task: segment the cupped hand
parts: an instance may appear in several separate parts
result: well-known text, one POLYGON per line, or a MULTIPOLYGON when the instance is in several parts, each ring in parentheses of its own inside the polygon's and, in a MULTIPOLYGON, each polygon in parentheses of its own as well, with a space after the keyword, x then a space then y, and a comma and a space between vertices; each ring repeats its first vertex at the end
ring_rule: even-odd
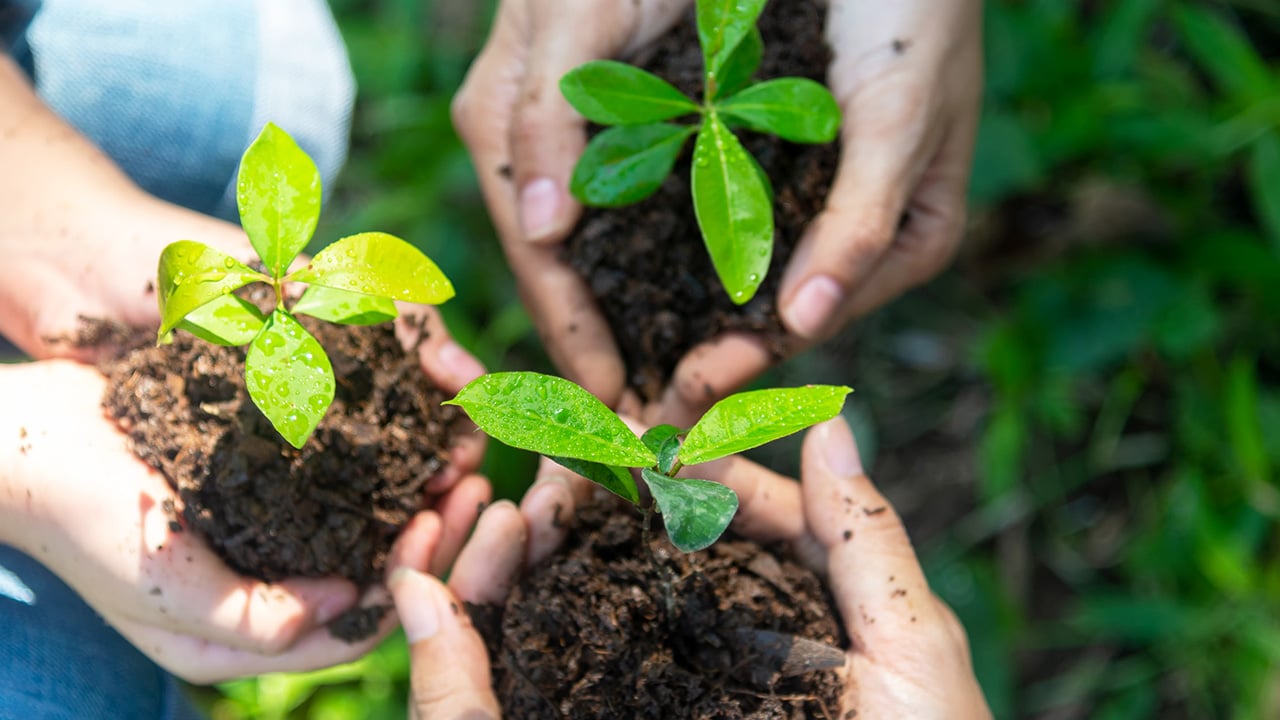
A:
POLYGON ((844 421, 838 418, 809 430, 803 446, 801 484, 739 457, 704 467, 702 475, 732 486, 742 499, 734 530, 761 541, 789 540, 800 558, 826 578, 849 636, 841 716, 859 717, 984 718, 992 717, 972 669, 967 636, 953 613, 930 589, 901 519, 864 473, 853 437, 844 421))
MULTIPOLYGON (((981 1, 872 3, 866 0, 832 0, 826 37, 835 52, 828 83, 844 112, 841 161, 825 209, 807 230, 783 276, 777 302, 788 334, 787 351, 793 354, 836 333, 841 327, 936 274, 955 253, 963 227, 967 186, 981 93, 981 1)), ((585 144, 584 122, 560 95, 557 82, 568 69, 592 59, 623 56, 667 30, 689 4, 688 0, 644 0, 634 3, 588 0, 553 6, 546 0, 503 0, 488 41, 454 102, 455 125, 474 158, 484 195, 525 301, 557 367, 613 407, 621 400, 626 374, 611 335, 583 281, 558 259, 557 246, 578 219, 580 208, 567 191, 571 171, 585 144)), ((691 424, 710 404, 748 382, 778 359, 755 335, 734 332, 693 348, 679 364, 664 396, 646 407, 626 406, 651 423, 691 424)))
MULTIPOLYGON (((17 448, 0 454, 0 537, 38 559, 77 591, 108 622, 159 665, 192 682, 206 683, 263 672, 312 669, 356 659, 396 624, 393 617, 384 618, 377 636, 353 645, 331 638, 325 624, 356 604, 386 603, 386 590, 376 587, 360 599, 353 584, 339 579, 293 579, 271 584, 242 577, 225 566, 199 538, 175 524, 165 506, 182 504, 163 477, 132 454, 122 433, 104 416, 100 404, 106 381, 96 370, 70 361, 54 360, 0 368, 8 412, 0 413, 0 436, 17 448)), ((458 482, 433 511, 418 515, 393 551, 393 562, 423 569, 448 565, 490 490, 485 480, 473 475, 458 482)))

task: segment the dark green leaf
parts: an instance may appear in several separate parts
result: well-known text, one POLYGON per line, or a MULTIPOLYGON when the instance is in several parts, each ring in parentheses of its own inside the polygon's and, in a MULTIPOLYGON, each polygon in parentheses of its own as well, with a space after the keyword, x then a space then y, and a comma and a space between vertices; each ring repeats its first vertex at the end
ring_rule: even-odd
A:
POLYGON ((834 98, 824 86, 812 80, 801 78, 783 78, 753 85, 719 102, 717 106, 722 113, 757 131, 771 133, 791 142, 804 143, 825 143, 833 141, 838 133, 841 117, 839 108, 834 98))
POLYGON ((751 169, 752 160, 738 140, 714 112, 706 115, 695 146, 692 174, 692 192, 697 220, 717 273, 730 297, 736 304, 744 304, 753 297, 769 267, 774 237, 773 213, 767 190, 759 175, 751 169))
POLYGON ((569 103, 588 120, 603 125, 631 125, 652 123, 698 112, 700 107, 665 80, 634 66, 611 60, 598 60, 576 67, 560 79, 561 92, 569 103))
POLYGON ((179 323, 177 328, 188 332, 210 343, 227 346, 242 346, 252 341, 264 327, 265 317, 255 305, 232 294, 227 294, 205 304, 189 313, 179 323))
POLYGON ((732 54, 753 28, 767 0, 697 0, 696 5, 696 16, 699 39, 703 53, 705 68, 709 86, 713 83, 732 54))
POLYGON ((579 459, 551 456, 550 459, 577 474, 600 485, 611 492, 632 503, 638 505, 640 501, 637 486, 629 470, 621 467, 579 459))
POLYGON ((320 251, 307 266, 290 275, 287 280, 309 283, 335 289, 414 303, 440 304, 454 296, 454 290, 449 280, 433 261, 412 245, 392 235, 378 232, 369 232, 343 238, 320 251))
POLYGON ((664 123, 648 125, 634 125, 611 128, 594 136, 575 167, 570 186, 571 193, 585 204, 603 207, 615 207, 638 202, 655 192, 669 174, 687 138, 695 132, 695 128, 664 123))
POLYGON ((287 133, 273 123, 268 123, 243 155, 237 179, 237 198, 242 226, 270 275, 275 278, 282 278, 292 261, 310 240, 319 217, 321 200, 321 178, 315 164, 287 133))
POLYGON ((1254 143, 1248 159, 1248 179, 1249 189, 1257 216, 1274 252, 1280 257, 1280 130, 1273 130, 1258 138, 1254 143))
POLYGON ((684 552, 695 552, 708 547, 719 538, 732 520, 738 508, 739 499, 732 490, 720 484, 705 480, 668 477, 645 467, 642 474, 662 515, 668 536, 674 546, 684 552))
POLYGON ((1182 3, 1173 14, 1180 34, 1198 63, 1222 91, 1238 101, 1251 102, 1266 100, 1277 92, 1277 81, 1243 30, 1228 21, 1216 10, 1182 3))
POLYGON ((157 286, 162 320, 159 333, 162 337, 178 325, 182 318, 197 308, 253 281, 268 279, 231 257, 195 241, 184 240, 170 244, 163 250, 159 261, 157 286))
POLYGON ((394 320, 398 315, 398 311, 394 302, 388 298, 335 289, 319 285, 311 285, 291 309, 294 314, 304 314, 331 322, 350 325, 372 325, 394 320))
POLYGON ((249 346, 245 362, 246 384, 251 398, 280 434, 296 448, 302 448, 333 401, 335 389, 335 379, 329 359, 318 342, 287 312, 276 309, 268 319, 265 327, 249 346))
POLYGON ((621 420, 599 400, 576 384, 561 378, 530 372, 508 372, 483 375, 462 389, 455 398, 443 404, 461 406, 479 427, 494 438, 510 446, 554 457, 587 460, 609 465, 628 467, 651 466, 657 459, 621 420))
POLYGON ((649 429, 641 438, 645 445, 656 454, 658 459, 657 466, 659 471, 663 473, 670 473, 678 456, 678 452, 681 446, 679 435, 682 431, 677 427, 667 424, 662 424, 649 429))
POLYGON ((770 389, 737 393, 716 403, 688 433, 680 453, 680 460, 686 465, 702 463, 765 444, 810 426, 833 418, 840 413, 850 388, 842 386, 811 385, 802 387, 770 389))
POLYGON ((763 55, 763 42, 759 30, 753 27, 749 33, 743 37, 718 74, 714 97, 715 99, 726 97, 740 90, 748 84, 760 65, 763 55))

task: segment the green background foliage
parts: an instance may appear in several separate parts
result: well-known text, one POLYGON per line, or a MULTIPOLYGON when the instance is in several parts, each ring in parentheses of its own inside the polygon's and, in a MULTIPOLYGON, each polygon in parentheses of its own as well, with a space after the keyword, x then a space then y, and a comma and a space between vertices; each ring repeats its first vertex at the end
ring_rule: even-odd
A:
MULTIPOLYGON (((988 0, 985 12, 987 87, 974 171, 969 239, 955 269, 860 324, 856 333, 792 363, 766 385, 832 382, 856 387, 847 408, 871 470, 906 518, 934 588, 954 607, 968 629, 976 670, 998 718, 1276 717, 1280 704, 1280 545, 1276 472, 1280 463, 1280 102, 1280 8, 1267 0, 1165 1, 988 0)), ((450 129, 447 104, 487 30, 490 4, 458 0, 342 0, 334 2, 361 86, 354 150, 319 234, 327 238, 378 228, 422 247, 454 282, 460 294, 442 308, 453 334, 493 369, 550 369, 516 297, 476 189, 475 172, 450 129)), ((272 675, 201 692, 216 718, 403 718, 408 656, 399 636, 357 664, 308 675, 272 675)), ((487 467, 501 495, 518 497, 535 467, 531 457, 491 442, 487 467)), ((796 459, 793 445, 761 456, 781 469, 796 459)))

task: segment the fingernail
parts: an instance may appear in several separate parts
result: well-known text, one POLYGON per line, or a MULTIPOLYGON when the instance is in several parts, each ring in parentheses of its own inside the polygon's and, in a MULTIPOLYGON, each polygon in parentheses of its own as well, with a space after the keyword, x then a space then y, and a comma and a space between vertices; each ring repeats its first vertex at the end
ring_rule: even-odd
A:
POLYGON ((443 367, 461 383, 465 384, 485 373, 484 367, 472 356, 460 347, 456 342, 450 340, 442 344, 438 352, 438 358, 443 367))
POLYGON ((352 598, 341 595, 334 595, 327 598, 319 604, 316 610, 315 617, 317 625, 325 625, 336 619, 354 605, 352 598))
POLYGON ((440 583, 408 567, 401 567, 394 571, 388 581, 388 586, 395 598, 396 608, 408 640, 410 644, 433 637, 439 632, 442 620, 455 602, 440 583))
POLYGON ((520 194, 519 206, 521 223, 526 239, 531 242, 539 242, 546 239, 554 230, 554 223, 560 202, 560 193, 555 182, 549 178, 538 178, 526 184, 520 194))
POLYGON ((793 333, 805 339, 812 339, 818 336, 826 326, 831 317, 843 300, 844 292, 840 285, 831 277, 824 275, 817 275, 806 281, 797 292, 790 303, 782 309, 783 320, 793 333))
POLYGON ((824 433, 823 454, 828 470, 839 477, 853 477, 863 474, 863 468, 854 438, 846 422, 838 417, 822 424, 819 429, 824 433))

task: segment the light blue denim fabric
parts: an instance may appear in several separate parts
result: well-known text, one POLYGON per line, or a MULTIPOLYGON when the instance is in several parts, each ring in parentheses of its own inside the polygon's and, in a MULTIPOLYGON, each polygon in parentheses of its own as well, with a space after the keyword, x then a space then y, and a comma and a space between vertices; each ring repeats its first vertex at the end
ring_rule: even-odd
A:
MULTIPOLYGON (((12 53, 33 77, 35 88, 45 103, 111 156, 132 179, 151 194, 197 211, 235 220, 234 177, 240 154, 268 119, 288 130, 317 162, 327 188, 345 159, 354 85, 341 40, 324 0, 179 0, 0 0, 0 49, 12 53)), ((173 680, 111 628, 68 587, 33 560, 14 549, 0 545, 0 720, 124 720, 179 719, 193 716, 173 680)))

